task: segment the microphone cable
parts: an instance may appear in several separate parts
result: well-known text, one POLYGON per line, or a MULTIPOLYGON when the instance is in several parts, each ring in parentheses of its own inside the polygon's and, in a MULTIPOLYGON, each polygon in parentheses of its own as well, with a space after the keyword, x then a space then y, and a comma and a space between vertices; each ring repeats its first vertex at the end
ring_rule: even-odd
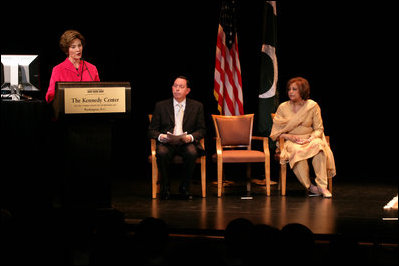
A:
MULTIPOLYGON (((81 59, 83 62, 82 75, 83 76, 84 67, 86 67, 87 70, 92 81, 94 81, 93 77, 92 77, 90 72, 86 64, 86 63, 82 57, 81 59)), ((81 78, 82 81, 82 76, 81 78)))

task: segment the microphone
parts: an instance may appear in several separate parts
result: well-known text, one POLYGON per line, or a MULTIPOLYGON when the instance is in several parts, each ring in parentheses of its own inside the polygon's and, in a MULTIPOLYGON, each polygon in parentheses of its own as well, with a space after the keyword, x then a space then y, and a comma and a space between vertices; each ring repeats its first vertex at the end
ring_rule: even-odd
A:
MULTIPOLYGON (((86 68, 92 81, 94 81, 94 80, 86 64, 86 63, 83 58, 81 58, 82 61, 85 68, 86 66, 86 68)), ((82 68, 82 75, 83 77, 83 74, 84 68, 82 68)), ((80 78, 82 79, 82 77, 80 78)))

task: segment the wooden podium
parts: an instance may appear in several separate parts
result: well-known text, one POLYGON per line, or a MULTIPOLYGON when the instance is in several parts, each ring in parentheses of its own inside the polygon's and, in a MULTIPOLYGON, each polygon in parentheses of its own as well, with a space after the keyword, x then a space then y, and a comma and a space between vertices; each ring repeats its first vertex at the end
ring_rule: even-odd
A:
POLYGON ((70 208, 83 208, 98 209, 111 208, 111 180, 113 175, 112 166, 112 142, 114 127, 117 121, 129 119, 131 110, 131 88, 129 82, 57 82, 55 97, 52 103, 54 119, 56 120, 58 136, 60 147, 57 165, 60 170, 53 178, 61 178, 61 192, 62 204, 70 208))

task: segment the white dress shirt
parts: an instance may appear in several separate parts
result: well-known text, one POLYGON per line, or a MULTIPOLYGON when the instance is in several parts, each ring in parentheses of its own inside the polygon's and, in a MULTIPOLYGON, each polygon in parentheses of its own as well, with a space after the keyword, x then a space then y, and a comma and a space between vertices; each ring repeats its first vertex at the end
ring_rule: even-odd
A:
MULTIPOLYGON (((173 98, 174 114, 175 121, 175 125, 173 134, 176 135, 180 135, 187 132, 183 132, 183 123, 184 113, 186 105, 186 99, 185 99, 181 102, 180 103, 176 101, 177 100, 173 98), (179 111, 182 111, 182 115, 180 120, 178 116, 179 111), (181 106, 181 107, 179 106, 180 104, 181 106)), ((191 137, 191 142, 195 141, 194 140, 194 137, 190 134, 187 135, 191 137)), ((160 135, 158 138, 159 142, 160 140, 160 135)))

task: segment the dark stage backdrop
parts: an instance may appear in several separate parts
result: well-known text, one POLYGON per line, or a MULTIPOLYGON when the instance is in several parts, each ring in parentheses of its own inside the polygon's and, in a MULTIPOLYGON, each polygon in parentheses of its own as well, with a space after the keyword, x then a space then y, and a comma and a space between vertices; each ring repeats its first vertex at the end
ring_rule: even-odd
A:
MULTIPOLYGON (((19 6, 18 12, 3 12, 1 31, 1 54, 17 53, 40 54, 41 88, 44 95, 48 86, 52 67, 64 60, 65 56, 58 47, 59 36, 67 29, 78 29, 86 38, 87 44, 84 50, 84 58, 98 67, 101 81, 129 81, 132 85, 132 118, 118 124, 115 130, 113 161, 120 174, 135 176, 139 172, 145 172, 147 168, 146 157, 150 150, 146 138, 147 114, 152 112, 155 102, 171 96, 171 83, 176 75, 185 74, 192 79, 191 97, 204 102, 208 125, 207 147, 210 155, 214 149, 214 131, 210 116, 218 110, 213 95, 213 79, 217 30, 221 0, 215 1, 135 1, 127 3, 116 1, 82 5, 78 2, 72 2, 57 6, 19 6)), ((344 3, 304 1, 296 2, 277 2, 278 22, 278 36, 277 53, 279 68, 279 81, 280 101, 286 101, 285 84, 290 77, 301 75, 308 79, 311 85, 311 97, 321 105, 326 134, 331 136, 332 147, 336 160, 338 178, 347 179, 356 178, 393 179, 397 178, 397 101, 398 96, 397 73, 397 3, 393 1, 378 3, 344 3)), ((242 73, 245 113, 256 113, 258 101, 259 65, 261 42, 261 13, 263 1, 239 1, 238 16, 238 39, 242 73)))

